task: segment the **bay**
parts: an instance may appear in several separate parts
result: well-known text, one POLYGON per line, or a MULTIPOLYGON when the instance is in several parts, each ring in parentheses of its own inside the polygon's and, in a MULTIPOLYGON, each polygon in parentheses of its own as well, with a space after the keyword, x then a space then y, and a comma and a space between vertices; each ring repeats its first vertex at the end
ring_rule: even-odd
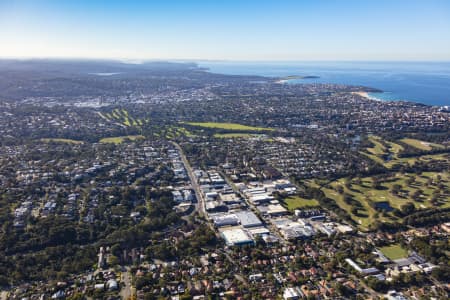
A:
POLYGON ((329 83, 372 87, 384 91, 384 93, 371 93, 370 96, 386 101, 397 101, 402 100, 416 102, 429 105, 444 106, 450 106, 450 62, 340 62, 244 62, 222 61, 204 61, 199 63, 200 67, 208 68, 210 72, 223 74, 238 75, 258 75, 272 77, 280 77, 293 75, 304 76, 319 76, 319 78, 297 79, 288 80, 288 83, 300 84, 307 83, 329 83))

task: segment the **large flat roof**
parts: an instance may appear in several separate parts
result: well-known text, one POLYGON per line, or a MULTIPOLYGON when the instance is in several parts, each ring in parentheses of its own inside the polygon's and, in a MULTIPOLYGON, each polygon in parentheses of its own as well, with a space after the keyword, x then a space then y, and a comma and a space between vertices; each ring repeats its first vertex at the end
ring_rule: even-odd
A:
POLYGON ((262 225, 262 221, 251 211, 240 211, 234 213, 240 221, 241 225, 244 227, 251 227, 258 226, 262 225))
POLYGON ((253 243, 253 239, 242 229, 238 228, 236 229, 231 229, 222 231, 221 233, 226 242, 227 245, 240 245, 249 244, 253 243))

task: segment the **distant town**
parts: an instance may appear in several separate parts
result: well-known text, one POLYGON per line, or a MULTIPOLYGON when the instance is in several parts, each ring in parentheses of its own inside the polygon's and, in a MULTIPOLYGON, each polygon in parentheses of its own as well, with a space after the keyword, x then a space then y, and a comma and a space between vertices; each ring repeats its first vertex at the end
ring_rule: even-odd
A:
POLYGON ((0 60, 0 299, 400 299, 448 299, 450 290, 450 113, 447 108, 403 101, 393 102, 370 99, 365 93, 379 91, 371 87, 330 84, 286 84, 284 80, 305 78, 297 75, 281 78, 214 74, 191 63, 148 63, 132 65, 113 62, 80 61, 76 63, 46 60, 24 61, 0 60))

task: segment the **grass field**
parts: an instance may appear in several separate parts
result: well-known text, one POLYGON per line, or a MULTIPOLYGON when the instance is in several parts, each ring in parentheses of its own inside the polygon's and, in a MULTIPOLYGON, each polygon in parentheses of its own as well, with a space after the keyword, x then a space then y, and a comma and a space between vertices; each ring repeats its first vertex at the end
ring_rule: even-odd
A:
POLYGON ((225 123, 205 122, 188 122, 184 123, 192 126, 195 126, 207 128, 220 129, 230 130, 243 131, 271 131, 275 130, 271 128, 257 127, 250 126, 233 123, 225 123))
POLYGON ((408 257, 408 252, 404 249, 398 244, 393 244, 395 245, 386 246, 379 249, 385 256, 391 260, 394 260, 408 257))
POLYGON ((100 143, 110 143, 119 144, 123 142, 128 139, 129 140, 145 139, 145 137, 141 135, 132 135, 128 136, 124 136, 114 137, 104 138, 100 140, 100 143))
POLYGON ((381 143, 381 138, 374 136, 370 136, 369 139, 372 143, 375 146, 371 148, 367 148, 367 150, 370 154, 377 155, 383 155, 385 154, 387 150, 385 146, 381 143))
POLYGON ((44 138, 40 140, 44 142, 56 142, 72 144, 81 144, 84 142, 82 141, 75 140, 71 139, 55 138, 44 138))
POLYGON ((402 205, 410 202, 414 204, 416 209, 420 209, 432 207, 438 207, 443 208, 450 207, 450 172, 425 172, 420 174, 408 174, 396 173, 379 181, 379 188, 375 188, 372 177, 354 178, 346 183, 346 179, 339 179, 328 184, 322 188, 327 197, 334 200, 341 208, 347 211, 354 221, 358 223, 362 229, 368 229, 371 224, 376 221, 390 222, 399 220, 390 211, 380 212, 373 205, 379 205, 383 206, 387 204, 392 208, 401 209, 402 205), (392 192, 394 185, 400 186, 398 194, 392 192), (344 195, 350 196, 353 202, 345 201, 344 195), (357 212, 353 209, 359 205, 357 212))
POLYGON ((145 123, 147 123, 150 121, 147 119, 140 119, 132 117, 128 111, 122 108, 122 109, 117 108, 107 113, 102 113, 100 112, 98 113, 100 117, 107 121, 114 122, 127 127, 133 126, 138 127, 136 126, 141 126, 145 123))
POLYGON ((214 137, 217 138, 250 138, 260 136, 260 135, 244 133, 227 133, 223 134, 214 134, 214 137))
MULTIPOLYGON (((416 157, 412 157, 402 158, 397 155, 405 149, 399 144, 383 140, 383 139, 377 136, 369 136, 369 140, 374 144, 374 146, 366 149, 366 151, 360 153, 366 156, 387 168, 391 168, 397 164, 406 164, 411 165, 417 162, 428 162, 431 160, 447 160, 446 155, 444 154, 436 154, 424 155, 416 157), (389 155, 389 159, 384 159, 389 155)), ((443 148, 443 145, 435 144, 430 143, 428 144, 419 140, 411 139, 403 139, 399 141, 401 141, 419 149, 427 151, 428 150, 432 150, 432 147, 437 148, 443 148)))
MULTIPOLYGON (((358 177, 336 180, 331 182, 305 181, 306 184, 312 187, 321 188, 327 197, 335 201, 338 206, 347 212, 354 221, 359 224, 360 229, 365 230, 370 229, 370 226, 376 222, 395 222, 402 221, 391 210, 396 209, 401 210, 403 205, 409 202, 414 204, 416 210, 428 208, 445 208, 450 207, 450 171, 441 172, 405 173, 395 172, 378 179, 377 185, 372 177, 358 177)), ((361 153, 390 169, 395 165, 412 165, 419 162, 426 164, 432 162, 449 163, 449 157, 447 153, 437 154, 428 154, 411 157, 399 157, 399 153, 405 148, 398 143, 390 142, 376 136, 370 136, 369 138, 373 145, 361 153)), ((422 141, 411 139, 402 139, 401 142, 411 145, 421 146, 425 152, 425 146, 440 148, 445 146, 436 144, 423 144, 422 141)))
POLYGON ((170 127, 165 128, 165 137, 168 139, 173 139, 181 136, 192 137, 195 135, 193 134, 185 128, 183 127, 170 126, 170 127))
POLYGON ((405 139, 401 139, 400 141, 418 149, 428 151, 432 150, 433 148, 442 149, 445 147, 443 145, 426 142, 415 139, 407 138, 403 138, 405 139))
POLYGON ((308 199, 302 198, 298 196, 291 196, 283 200, 287 209, 291 211, 294 211, 295 209, 311 207, 315 207, 319 206, 319 202, 317 200, 313 199, 308 199))

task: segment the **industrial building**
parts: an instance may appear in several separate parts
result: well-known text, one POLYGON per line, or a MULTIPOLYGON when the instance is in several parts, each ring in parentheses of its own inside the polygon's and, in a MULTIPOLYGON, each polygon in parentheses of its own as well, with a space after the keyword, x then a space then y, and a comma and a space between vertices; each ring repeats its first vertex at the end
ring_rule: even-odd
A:
POLYGON ((230 246, 237 246, 250 244, 254 244, 254 240, 251 238, 247 232, 240 228, 232 228, 234 229, 229 229, 221 231, 221 235, 224 239, 227 245, 230 246))
POLYGON ((211 215, 211 217, 215 227, 234 226, 239 224, 239 218, 234 214, 214 214, 216 215, 211 215))
POLYGON ((240 211, 234 213, 239 220, 240 224, 245 228, 262 226, 263 224, 261 220, 251 211, 240 211))

